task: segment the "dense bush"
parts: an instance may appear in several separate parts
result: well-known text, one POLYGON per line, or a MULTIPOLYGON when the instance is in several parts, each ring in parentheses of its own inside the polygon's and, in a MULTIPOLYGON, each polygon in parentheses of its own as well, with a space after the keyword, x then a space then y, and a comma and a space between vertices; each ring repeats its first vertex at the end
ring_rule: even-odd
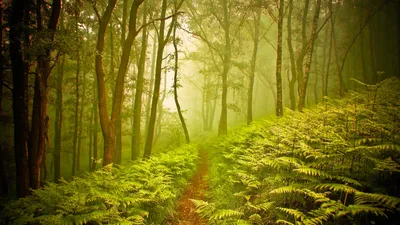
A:
POLYGON ((196 168, 197 154, 197 147, 193 145, 186 145, 175 150, 157 155, 149 159, 136 161, 128 166, 109 166, 95 172, 86 175, 82 178, 78 177, 70 182, 64 181, 60 184, 48 183, 43 189, 33 191, 32 195, 18 200, 7 205, 1 215, 0 221, 6 224, 132 224, 160 224, 164 217, 173 212, 177 198, 196 168))
POLYGON ((400 133, 400 89, 400 80, 393 78, 374 86, 365 85, 367 91, 361 93, 351 93, 342 100, 325 99, 324 103, 307 110, 302 113, 287 111, 285 117, 274 120, 265 120, 239 130, 221 139, 216 142, 210 170, 211 196, 210 202, 193 200, 199 213, 204 217, 209 218, 209 224, 395 224, 400 210, 400 159, 399 155, 400 133))

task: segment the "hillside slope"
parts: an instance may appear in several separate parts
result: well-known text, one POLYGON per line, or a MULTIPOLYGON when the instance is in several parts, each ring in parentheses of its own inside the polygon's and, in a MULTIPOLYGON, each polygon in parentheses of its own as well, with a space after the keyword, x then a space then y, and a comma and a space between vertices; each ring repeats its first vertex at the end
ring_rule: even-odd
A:
POLYGON ((400 211, 400 159, 399 155, 400 133, 400 102, 399 79, 391 78, 375 86, 366 86, 367 90, 361 93, 349 93, 347 97, 341 100, 325 99, 325 102, 303 112, 303 113, 287 111, 283 118, 254 123, 214 142, 214 149, 209 155, 213 155, 210 166, 210 178, 211 202, 193 200, 197 206, 197 211, 204 217, 209 219, 209 224, 395 224, 400 211))

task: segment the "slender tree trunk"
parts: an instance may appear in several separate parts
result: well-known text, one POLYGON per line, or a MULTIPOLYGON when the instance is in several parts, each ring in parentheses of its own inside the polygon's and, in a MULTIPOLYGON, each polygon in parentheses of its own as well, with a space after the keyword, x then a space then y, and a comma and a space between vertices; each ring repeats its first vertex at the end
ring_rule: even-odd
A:
POLYGON ((376 77, 377 72, 376 65, 376 55, 374 41, 373 23, 372 22, 368 25, 369 31, 369 47, 371 62, 371 70, 370 78, 371 84, 375 84, 377 79, 375 79, 376 77))
MULTIPOLYGON (((156 119, 156 125, 155 123, 156 128, 155 132, 154 139, 153 143, 156 144, 158 139, 161 135, 162 131, 162 122, 164 111, 163 103, 166 97, 167 89, 167 70, 164 70, 164 79, 163 84, 162 95, 158 103, 158 105, 157 112, 158 116, 156 119)), ((166 62, 164 65, 164 68, 166 68, 167 64, 166 62)))
POLYGON ((334 41, 334 24, 332 7, 332 3, 331 0, 328 4, 329 12, 331 16, 330 21, 330 32, 328 56, 327 66, 325 79, 325 83, 324 96, 328 96, 328 86, 330 71, 331 60, 332 54, 332 48, 334 41))
POLYGON ((319 76, 318 69, 318 59, 317 61, 318 57, 318 46, 316 43, 315 50, 316 57, 315 59, 314 68, 315 72, 314 70, 315 78, 313 87, 314 95, 314 104, 318 104, 318 88, 317 90, 318 84, 318 74, 319 76))
MULTIPOLYGON (((364 46, 364 41, 365 37, 364 32, 360 35, 360 59, 362 67, 362 72, 363 82, 369 84, 370 84, 369 78, 367 75, 368 72, 367 69, 365 57, 364 46)), ((363 7, 363 2, 361 2, 361 14, 360 25, 360 29, 362 26, 362 22, 364 17, 363 16, 363 11, 362 13, 363 7)))
POLYGON ((152 93, 151 89, 152 90, 154 85, 155 67, 156 63, 157 47, 157 39, 156 37, 157 33, 155 30, 154 34, 153 43, 152 47, 153 46, 151 62, 151 70, 149 80, 148 93, 146 107, 146 124, 145 122, 146 129, 146 133, 148 133, 148 126, 150 118, 151 105, 152 93))
MULTIPOLYGON (((95 88, 94 88, 95 96, 95 100, 93 103, 94 118, 93 120, 94 124, 93 129, 93 157, 91 169, 93 172, 96 168, 96 167, 98 159, 98 137, 99 123, 97 103, 97 96, 95 88)), ((94 87, 96 86, 96 81, 94 81, 94 87)))
MULTIPOLYGON (((4 40, 3 29, 3 9, 4 11, 3 3, 0 3, 0 27, 1 25, 0 32, 0 116, 2 112, 2 101, 3 91, 4 67, 3 48, 4 50, 3 44, 4 40)), ((8 182, 7 175, 5 171, 4 160, 4 153, 2 147, 2 145, 0 145, 0 189, 1 187, 0 195, 3 196, 7 196, 9 193, 8 186, 8 182)), ((2 140, 3 136, 1 132, 0 135, 0 140, 2 140)))
POLYGON ((222 89, 221 108, 221 112, 218 131, 218 135, 223 135, 227 133, 227 102, 228 80, 228 75, 230 70, 231 64, 231 50, 230 25, 228 12, 229 8, 227 0, 222 0, 223 14, 223 26, 225 41, 223 61, 222 84, 222 89))
POLYGON ((307 56, 305 66, 305 70, 304 77, 302 83, 300 87, 298 107, 299 111, 302 111, 305 106, 305 99, 307 91, 307 88, 310 71, 311 65, 314 46, 315 41, 317 37, 318 22, 320 10, 321 2, 321 0, 317 0, 315 12, 313 20, 313 24, 312 28, 310 45, 307 50, 307 56))
POLYGON ((129 29, 127 37, 125 41, 115 86, 114 99, 112 109, 111 118, 109 118, 107 110, 106 95, 102 57, 101 54, 104 48, 104 38, 107 27, 111 17, 112 12, 116 4, 116 0, 109 0, 109 3, 103 16, 100 20, 97 48, 98 55, 96 55, 96 71, 98 84, 99 109, 101 126, 104 139, 103 167, 114 162, 114 156, 116 149, 116 143, 115 126, 116 120, 120 117, 123 98, 124 82, 125 77, 129 60, 130 53, 133 42, 137 34, 136 25, 137 11, 143 0, 135 0, 132 4, 130 12, 129 29))
POLYGON ((157 110, 160 93, 161 75, 164 47, 168 40, 171 33, 173 24, 172 23, 165 38, 165 20, 167 4, 167 0, 163 0, 162 4, 160 28, 158 34, 158 45, 156 62, 155 69, 155 74, 154 87, 152 99, 151 109, 148 127, 148 132, 144 152, 144 157, 150 157, 152 149, 154 137, 157 110))
MULTIPOLYGON (((326 80, 329 78, 325 76, 325 72, 326 68, 327 67, 330 65, 326 65, 327 59, 326 53, 327 45, 328 41, 329 29, 327 26, 326 28, 324 41, 323 52, 323 57, 322 74, 321 72, 322 80, 321 84, 322 86, 322 99, 324 102, 324 96, 328 96, 326 95, 327 91, 326 80)), ((328 72, 327 73, 328 75, 328 72)))
POLYGON ((181 107, 179 103, 177 89, 179 84, 178 83, 178 62, 179 58, 178 45, 178 41, 176 36, 177 20, 177 16, 174 17, 175 22, 173 34, 173 42, 175 53, 175 58, 174 56, 175 61, 174 80, 174 86, 173 84, 174 90, 174 99, 175 103, 178 113, 179 117, 185 137, 186 143, 190 143, 190 139, 189 134, 183 115, 181 111, 181 107))
POLYGON ((78 51, 76 70, 75 85, 75 101, 74 120, 74 130, 72 154, 73 157, 72 162, 72 177, 76 176, 77 162, 77 147, 78 137, 79 117, 79 103, 80 97, 79 92, 80 84, 79 86, 80 66, 80 55, 78 51))
MULTIPOLYGON (((122 127, 121 118, 119 115, 115 120, 114 126, 115 130, 115 146, 114 159, 114 163, 119 164, 121 164, 122 154, 122 127)), ((115 66, 114 63, 115 59, 114 42, 114 28, 113 21, 111 18, 110 23, 110 28, 109 32, 110 40, 109 45, 110 43, 110 68, 109 72, 111 74, 109 75, 114 82, 116 82, 116 80, 114 70, 115 66)), ((126 20, 123 20, 123 22, 122 27, 126 27, 126 20)), ((123 41, 121 40, 122 45, 122 49, 124 47, 125 39, 123 41)), ((125 36, 125 31, 124 29, 124 34, 120 34, 125 36)), ((122 95, 122 99, 124 99, 124 95, 122 95)), ((114 86, 117 83, 113 83, 114 86)), ((125 7, 125 2, 124 5, 125 7)), ((122 9, 125 10, 127 9, 122 9)))
POLYGON ((294 52, 292 42, 292 36, 291 19, 293 11, 293 0, 289 0, 289 9, 287 23, 287 33, 288 31, 287 40, 289 52, 290 62, 291 80, 288 76, 289 86, 289 97, 291 109, 294 110, 296 109, 295 85, 297 81, 296 66, 294 52))
POLYGON ((22 26, 23 28, 23 22, 24 8, 26 4, 26 0, 14 0, 12 3, 12 9, 9 23, 10 27, 9 37, 10 43, 10 55, 12 72, 13 84, 12 94, 13 106, 14 136, 14 149, 16 168, 16 181, 17 197, 23 197, 29 195, 29 175, 28 152, 28 131, 29 127, 28 122, 28 108, 26 98, 26 94, 28 82, 27 75, 24 70, 25 66, 22 50, 22 44, 21 37, 23 33, 22 26))
POLYGON ((92 171, 92 166, 93 148, 93 126, 94 110, 92 106, 90 120, 89 119, 88 133, 89 138, 88 155, 88 171, 92 171))
MULTIPOLYGON (((209 99, 210 93, 209 95, 210 90, 210 86, 208 84, 209 75, 208 74, 204 74, 203 76, 203 80, 202 99, 202 113, 203 127, 203 131, 207 131, 208 129, 209 110, 209 99)), ((205 71, 205 66, 203 66, 203 70, 205 71)))
POLYGON ((283 29, 284 9, 284 0, 280 0, 279 9, 278 31, 278 44, 277 51, 276 72, 276 85, 277 93, 276 112, 276 116, 279 117, 283 116, 283 112, 282 91, 282 80, 281 76, 282 60, 282 37, 283 29))
POLYGON ((113 154, 115 150, 115 137, 114 130, 111 126, 107 111, 106 94, 105 80, 104 79, 105 75, 103 67, 103 56, 105 36, 107 27, 111 18, 111 15, 116 3, 116 0, 109 0, 105 11, 103 15, 99 20, 99 25, 98 38, 96 48, 97 53, 95 57, 95 65, 97 80, 98 88, 98 96, 100 117, 100 121, 103 135, 104 139, 104 152, 103 165, 107 165, 113 162, 113 154))
MULTIPOLYGON (((209 115, 210 116, 208 128, 209 131, 212 131, 213 123, 214 125, 214 120, 216 112, 216 108, 218 97, 217 98, 218 94, 220 85, 220 81, 218 78, 218 82, 215 88, 214 94, 214 98, 212 104, 209 115)), ((212 99, 210 97, 210 105, 212 99)))
POLYGON ((303 103, 300 103, 301 99, 302 97, 305 102, 305 96, 300 96, 303 95, 302 90, 304 86, 304 79, 303 62, 307 52, 307 42, 306 29, 307 19, 309 8, 309 0, 306 0, 303 14, 302 25, 302 29, 301 33, 302 39, 302 47, 296 61, 296 70, 298 85, 298 97, 299 95, 298 104, 298 108, 300 112, 300 108, 299 105, 303 103))
MULTIPOLYGON (((335 21, 333 16, 331 16, 330 20, 331 24, 331 41, 333 45, 334 54, 335 58, 336 68, 337 66, 337 72, 339 80, 339 96, 341 97, 343 94, 344 85, 342 77, 340 71, 339 59, 338 54, 338 47, 336 41, 335 28, 334 23, 335 25, 335 21)), ((330 1, 328 5, 330 14, 331 15, 333 15, 332 1, 331 3, 330 1)), ((338 5, 340 4, 336 4, 338 5)), ((336 6, 338 7, 340 6, 336 6)))
MULTIPOLYGON (((51 46, 46 46, 43 53, 37 57, 37 65, 35 78, 34 97, 32 117, 33 118, 32 123, 29 152, 30 170, 30 184, 32 189, 38 189, 41 185, 41 172, 45 155, 45 148, 48 141, 48 124, 49 118, 47 114, 48 79, 50 75, 52 67, 50 65, 52 51, 51 46)), ((60 15, 61 9, 61 0, 53 0, 51 8, 51 12, 48 24, 46 30, 50 35, 46 38, 48 42, 52 43, 55 37, 55 33, 60 15)), ((41 12, 43 2, 40 0, 36 2, 37 31, 39 32, 43 31, 42 18, 41 12)))
POLYGON ((82 94, 81 105, 79 116, 79 130, 78 135, 77 154, 76 170, 80 171, 81 153, 81 149, 82 145, 81 144, 82 140, 83 124, 83 118, 85 105, 86 91, 86 74, 87 73, 83 72, 82 90, 82 94))
POLYGON ((253 45, 253 49, 250 70, 250 74, 248 91, 247 108, 247 124, 250 124, 253 120, 253 94, 255 75, 255 71, 257 55, 258 50, 259 38, 259 31, 261 15, 261 9, 256 9, 256 15, 254 19, 254 30, 253 45))
POLYGON ((57 93, 56 100, 56 106, 55 125, 54 148, 54 182, 58 182, 61 177, 61 156, 62 136, 62 132, 63 110, 63 93, 62 86, 64 74, 64 72, 65 56, 64 55, 60 63, 58 64, 57 69, 57 80, 56 89, 57 93))
MULTIPOLYGON (((139 61, 137 66, 138 70, 136 84, 136 90, 134 103, 134 107, 133 112, 134 110, 133 123, 132 144, 131 155, 131 159, 134 160, 138 158, 140 153, 141 131, 141 125, 142 103, 142 98, 144 83, 144 74, 147 52, 147 47, 148 37, 147 26, 145 26, 142 31, 141 49, 139 61)), ((143 8, 143 13, 142 24, 146 24, 147 20, 147 1, 145 1, 143 8)))

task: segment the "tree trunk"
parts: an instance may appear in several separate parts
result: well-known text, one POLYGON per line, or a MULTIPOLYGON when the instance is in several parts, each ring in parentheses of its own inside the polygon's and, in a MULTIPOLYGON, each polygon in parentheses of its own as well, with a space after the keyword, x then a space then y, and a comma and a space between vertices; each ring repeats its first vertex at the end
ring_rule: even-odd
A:
POLYGON ((14 0, 12 3, 12 9, 9 23, 10 27, 9 37, 10 43, 10 55, 12 71, 13 85, 12 93, 13 107, 14 135, 14 149, 16 168, 16 181, 17 197, 23 197, 29 195, 29 175, 28 152, 28 131, 29 127, 28 122, 28 108, 26 98, 26 94, 28 82, 27 75, 24 70, 25 66, 22 50, 22 44, 21 37, 23 33, 22 29, 23 25, 22 21, 24 13, 24 8, 26 4, 26 0, 14 0))
POLYGON ((54 146, 54 182, 58 182, 61 177, 61 157, 62 135, 62 131, 63 109, 63 93, 62 86, 64 73, 65 55, 62 59, 61 63, 58 64, 57 69, 57 77, 56 92, 57 90, 56 103, 55 127, 54 146))
MULTIPOLYGON (((115 132, 115 146, 114 159, 114 163, 119 164, 121 164, 122 156, 122 126, 120 114, 115 120, 114 124, 115 132)), ((110 43, 110 66, 109 75, 112 80, 116 82, 115 80, 114 65, 115 58, 114 43, 114 28, 113 21, 111 18, 110 23, 110 28, 109 32, 110 40, 109 45, 110 43)), ((123 20, 123 22, 122 27, 126 27, 126 20, 123 20)), ((125 41, 125 39, 121 41, 122 45, 122 49, 123 49, 125 41)), ((120 34, 125 36, 125 30, 120 34)), ((122 101, 123 103, 124 96, 123 94, 122 97, 122 101)), ((117 83, 113 83, 114 86, 117 83)), ((125 3, 124 2, 124 7, 125 7, 125 3)), ((123 10, 127 10, 125 8, 123 10)))
POLYGON ((115 139, 114 130, 111 126, 107 111, 106 95, 105 81, 104 79, 105 75, 103 67, 103 56, 105 36, 106 30, 108 25, 111 18, 111 15, 116 3, 116 0, 108 0, 108 4, 105 11, 103 15, 99 20, 99 25, 98 38, 96 48, 97 53, 95 57, 95 66, 97 79, 98 89, 98 96, 100 117, 100 121, 103 135, 104 139, 104 152, 103 165, 107 165, 113 162, 113 154, 115 150, 115 139))
POLYGON ((291 80, 288 76, 289 86, 289 98, 290 102, 291 110, 295 110, 296 108, 295 86, 295 84, 297 81, 296 67, 295 60, 294 52, 292 44, 292 36, 291 19, 293 11, 293 0, 289 0, 289 9, 287 23, 287 29, 288 33, 287 38, 288 47, 289 51, 290 62, 291 80))
MULTIPOLYGON (((93 118, 94 123, 93 130, 93 157, 91 169, 93 172, 96 168, 96 167, 98 159, 98 134, 99 126, 98 128, 99 123, 97 103, 97 95, 96 93, 95 95, 95 101, 93 102, 94 120, 93 118)), ((96 85, 96 81, 94 81, 94 86, 96 85)), ((96 92, 96 90, 94 88, 95 94, 96 92)))
MULTIPOLYGON (((158 139, 161 135, 162 131, 162 122, 164 110, 163 103, 166 97, 167 89, 167 70, 164 70, 164 77, 163 86, 162 95, 158 103, 157 112, 158 116, 156 119, 156 123, 155 125, 156 127, 153 144, 156 144, 158 139)), ((164 65, 164 68, 166 68, 167 64, 166 62, 164 65)))
POLYGON ((325 97, 327 92, 326 89, 327 89, 326 84, 326 80, 329 78, 325 76, 326 63, 327 59, 326 52, 328 40, 329 29, 330 28, 326 27, 324 40, 323 53, 322 52, 323 56, 322 70, 321 74, 322 80, 321 84, 322 86, 322 101, 324 101, 324 95, 325 97))
MULTIPOLYGON (((4 8, 2 3, 0 3, 0 27, 1 25, 0 32, 0 116, 2 112, 2 104, 3 88, 4 70, 3 46, 3 42, 4 38, 3 33, 3 12, 4 8)), ((9 194, 8 185, 8 180, 7 175, 5 171, 4 160, 4 154, 1 143, 0 146, 0 189, 1 187, 0 195, 2 196, 6 196, 9 194)), ((1 132, 0 137, 2 141, 3 136, 1 132)))
POLYGON ((281 76, 282 60, 282 36, 284 12, 284 0, 280 0, 279 9, 278 31, 278 42, 277 51, 276 72, 276 87, 277 91, 276 112, 276 116, 279 117, 283 116, 283 112, 282 91, 282 80, 281 76))
POLYGON ((313 87, 314 95, 314 104, 318 104, 318 88, 317 90, 318 84, 318 74, 319 76, 318 69, 318 46, 316 43, 315 49, 316 59, 315 57, 314 70, 315 78, 313 87))
POLYGON ((175 19, 175 22, 173 34, 173 42, 175 53, 174 51, 175 57, 174 56, 175 61, 174 80, 174 86, 173 84, 174 90, 174 99, 175 103, 178 113, 179 117, 185 137, 186 143, 190 143, 190 139, 189 134, 183 115, 181 111, 181 107, 179 103, 177 89, 179 84, 178 83, 178 60, 179 55, 178 48, 178 41, 176 36, 177 20, 177 16, 175 16, 174 21, 175 19))
POLYGON ((148 127, 148 132, 144 152, 144 157, 150 157, 152 149, 154 137, 157 110, 160 93, 161 75, 163 56, 164 47, 168 40, 172 30, 173 21, 171 25, 165 38, 165 18, 167 5, 167 1, 163 0, 162 4, 160 28, 158 33, 158 45, 156 62, 155 69, 155 74, 154 87, 152 99, 151 109, 148 127))
POLYGON ((307 56, 305 66, 304 79, 303 77, 302 85, 299 84, 300 89, 298 107, 299 111, 302 111, 305 106, 305 99, 307 91, 307 88, 311 65, 314 46, 315 41, 317 37, 318 22, 320 10, 321 2, 321 0, 317 0, 316 5, 315 14, 314 14, 312 30, 310 39, 310 45, 307 50, 307 56))
POLYGON ((211 106, 211 101, 213 100, 209 115, 210 117, 208 121, 209 121, 208 128, 209 131, 212 131, 213 123, 214 125, 214 120, 216 112, 216 108, 218 97, 217 98, 218 94, 220 85, 220 81, 218 78, 218 82, 215 88, 214 95, 214 99, 210 98, 209 103, 211 106))
POLYGON ((82 94, 81 105, 79 116, 80 116, 79 121, 78 143, 77 146, 77 157, 76 168, 79 172, 80 171, 81 157, 81 147, 83 127, 83 118, 85 105, 86 91, 86 74, 87 73, 83 72, 82 90, 82 94))
POLYGON ((252 57, 250 65, 251 65, 250 70, 250 74, 248 91, 247 108, 247 124, 250 124, 253 120, 253 94, 255 75, 255 71, 257 55, 258 50, 259 38, 259 31, 261 16, 261 9, 257 8, 259 9, 256 9, 256 15, 254 19, 254 27, 253 48, 252 57))
MULTIPOLYGON (((31 131, 29 152, 30 170, 30 184, 32 189, 38 189, 41 185, 41 169, 43 165, 43 161, 45 156, 45 152, 46 142, 48 142, 48 124, 49 118, 47 114, 48 78, 50 75, 52 67, 50 66, 51 54, 52 51, 51 46, 46 46, 43 53, 37 57, 37 66, 35 78, 34 97, 32 117, 32 126, 31 131)), ((55 34, 61 10, 61 0, 55 0, 52 2, 51 13, 46 31, 50 34, 46 41, 52 43, 54 40, 55 34)), ((36 5, 37 27, 37 31, 41 32, 43 29, 41 14, 42 8, 42 1, 38 0, 36 5)))
MULTIPOLYGON (((309 8, 309 0, 306 0, 305 5, 302 21, 302 29, 301 33, 302 39, 302 46, 299 55, 296 60, 296 70, 298 85, 298 95, 299 97, 298 102, 298 106, 302 103, 299 102, 303 100, 299 99, 302 98, 305 102, 305 96, 301 97, 304 84, 304 79, 303 62, 307 52, 307 40, 306 31, 307 19, 309 8)), ((298 107, 299 111, 300 111, 300 107, 298 107)))
POLYGON ((106 98, 106 93, 101 53, 103 52, 104 46, 104 38, 107 26, 110 20, 112 12, 116 4, 116 0, 109 0, 109 3, 105 12, 100 21, 97 48, 98 55, 96 55, 96 71, 98 82, 99 109, 101 126, 104 139, 104 144, 103 167, 114 162, 114 156, 116 148, 116 137, 115 132, 116 120, 120 117, 123 98, 124 82, 128 64, 131 48, 134 40, 137 34, 136 25, 137 11, 143 0, 135 0, 132 4, 130 12, 129 29, 127 37, 125 41, 115 86, 114 96, 111 117, 108 116, 106 98))
POLYGON ((156 39, 157 32, 155 31, 153 36, 153 45, 151 63, 151 70, 149 80, 150 78, 148 89, 148 93, 146 107, 146 120, 145 124, 146 128, 146 133, 148 133, 148 123, 149 125, 151 107, 152 91, 154 84, 155 67, 156 63, 157 47, 157 37, 156 39))
POLYGON ((224 53, 223 62, 222 85, 221 111, 221 112, 218 131, 218 135, 223 135, 227 133, 227 102, 228 80, 228 75, 231 65, 231 50, 230 29, 230 25, 228 11, 228 5, 227 0, 222 0, 223 14, 223 27, 225 39, 224 53))
MULTIPOLYGON (((142 103, 142 98, 144 82, 144 74, 147 52, 147 45, 148 37, 147 26, 145 26, 142 31, 141 49, 139 61, 137 66, 138 70, 136 84, 136 90, 134 103, 134 107, 133 112, 134 110, 133 123, 132 143, 131 156, 131 160, 134 160, 138 158, 140 154, 140 150, 141 146, 140 147, 141 137, 141 125, 142 103)), ((146 24, 147 18, 147 0, 143 7, 143 15, 142 24, 146 24)))
POLYGON ((78 51, 77 65, 76 68, 75 87, 75 101, 74 120, 74 130, 72 154, 73 157, 72 162, 72 177, 76 176, 77 162, 77 147, 78 137, 79 117, 79 102, 80 98, 79 91, 79 86, 80 66, 80 55, 78 51))
MULTIPOLYGON (((208 131, 208 124, 210 104, 209 101, 210 103, 209 95, 210 97, 210 87, 208 84, 209 75, 208 74, 204 74, 203 76, 203 80, 202 99, 202 115, 203 127, 203 131, 208 131)), ((203 70, 205 71, 205 66, 203 66, 203 70)))
POLYGON ((92 171, 92 166, 93 148, 93 128, 94 111, 95 110, 92 106, 91 113, 88 128, 89 143, 88 150, 88 171, 92 171))
POLYGON ((374 41, 373 37, 374 39, 373 33, 374 35, 373 28, 373 24, 372 22, 368 24, 369 32, 369 47, 371 62, 371 71, 370 78, 371 84, 375 84, 377 80, 376 77, 377 72, 376 65, 376 55, 374 41))

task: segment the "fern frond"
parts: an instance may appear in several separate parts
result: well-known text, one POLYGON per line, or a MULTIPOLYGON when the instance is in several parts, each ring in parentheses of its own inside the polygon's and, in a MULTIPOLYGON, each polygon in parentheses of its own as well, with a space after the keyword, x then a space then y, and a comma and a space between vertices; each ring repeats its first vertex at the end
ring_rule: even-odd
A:
POLYGON ((357 191, 356 193, 355 191, 355 200, 356 204, 371 203, 378 204, 376 203, 380 204, 385 207, 390 208, 395 208, 399 206, 400 204, 400 198, 397 198, 395 197, 382 194, 373 193, 369 193, 361 192, 357 191))
POLYGON ((216 210, 215 205, 214 203, 209 203, 205 201, 202 200, 190 199, 194 204, 196 208, 196 212, 203 218, 209 218, 215 211, 216 210))
POLYGON ((304 167, 305 168, 302 168, 294 169, 295 172, 300 174, 304 174, 315 177, 321 177, 325 178, 332 179, 332 177, 331 175, 327 173, 317 169, 304 167))
POLYGON ((334 180, 338 180, 348 184, 351 184, 357 186, 362 186, 362 184, 358 181, 354 179, 348 177, 340 176, 334 176, 333 178, 334 180))
POLYGON ((211 215, 210 215, 209 219, 212 220, 224 220, 234 218, 238 218, 244 215, 243 213, 235 210, 227 209, 220 209, 222 210, 217 210, 211 215))
POLYGON ((305 163, 303 161, 298 158, 294 157, 289 157, 283 156, 285 157, 279 157, 275 159, 277 161, 288 165, 292 164, 293 166, 297 168, 302 167, 305 163))
POLYGON ((306 219, 306 215, 300 211, 299 211, 295 209, 279 207, 277 207, 277 209, 284 212, 289 215, 293 216, 294 218, 304 220, 305 217, 306 219))
POLYGON ((347 211, 348 212, 352 214, 353 216, 364 213, 371 214, 373 214, 377 216, 383 216, 387 218, 387 216, 384 211, 384 209, 378 208, 374 206, 370 205, 366 205, 362 204, 363 205, 356 204, 354 205, 349 205, 344 213, 345 215, 347 211))
POLYGON ((295 193, 299 193, 304 194, 304 190, 296 188, 292 186, 287 186, 283 187, 280 187, 270 191, 269 193, 272 194, 280 194, 295 193))
POLYGON ((278 224, 291 225, 295 225, 295 224, 288 221, 286 220, 280 219, 275 222, 278 224))
POLYGON ((322 190, 338 191, 339 192, 354 193, 358 191, 358 190, 350 186, 342 184, 332 183, 325 183, 323 184, 318 185, 314 188, 322 190))

